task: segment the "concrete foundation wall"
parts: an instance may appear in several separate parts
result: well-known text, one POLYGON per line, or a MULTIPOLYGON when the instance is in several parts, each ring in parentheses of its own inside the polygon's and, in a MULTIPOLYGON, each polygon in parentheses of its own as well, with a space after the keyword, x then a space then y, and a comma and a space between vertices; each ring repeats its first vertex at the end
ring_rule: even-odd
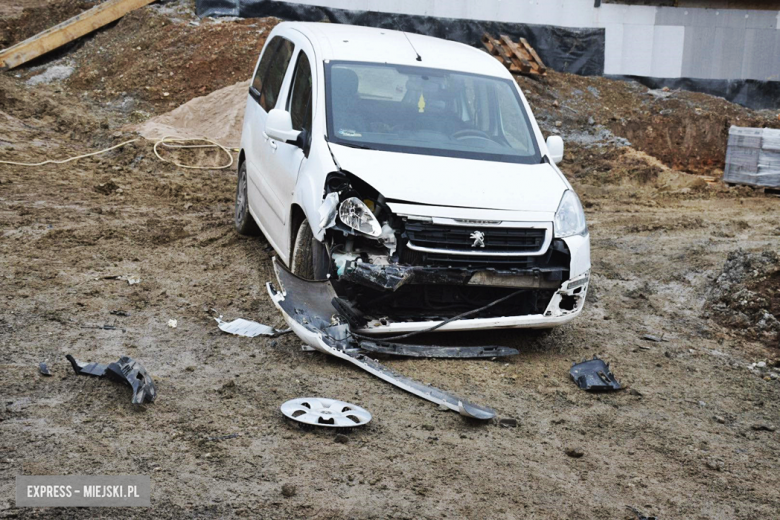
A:
POLYGON ((479 20, 574 27, 603 27, 606 33, 605 74, 644 76, 666 78, 731 79, 748 79, 766 81, 780 81, 780 11, 659 7, 603 3, 598 9, 591 0, 289 0, 294 3, 344 9, 479 20))

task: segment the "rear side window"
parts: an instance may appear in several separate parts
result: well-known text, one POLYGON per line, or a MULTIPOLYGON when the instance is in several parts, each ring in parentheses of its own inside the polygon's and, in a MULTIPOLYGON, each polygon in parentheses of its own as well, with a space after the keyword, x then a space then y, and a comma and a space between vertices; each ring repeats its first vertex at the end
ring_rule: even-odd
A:
POLYGON ((262 91, 263 78, 266 76, 268 69, 273 57, 278 49, 279 45, 283 39, 279 37, 274 37, 267 45, 266 49, 259 64, 251 86, 255 90, 257 95, 262 91))
POLYGON ((269 66, 260 91, 260 106, 267 112, 274 108, 281 88, 282 83, 294 49, 293 43, 288 40, 280 38, 281 42, 274 57, 269 66))
POLYGON ((288 40, 278 36, 269 42, 261 60, 251 86, 250 91, 253 97, 263 108, 267 112, 275 107, 284 77, 294 49, 294 44, 288 40))
POLYGON ((300 52, 297 61, 291 91, 288 102, 288 109, 291 115, 293 128, 296 130, 304 130, 309 134, 311 133, 312 117, 312 77, 310 64, 307 56, 305 52, 300 52))

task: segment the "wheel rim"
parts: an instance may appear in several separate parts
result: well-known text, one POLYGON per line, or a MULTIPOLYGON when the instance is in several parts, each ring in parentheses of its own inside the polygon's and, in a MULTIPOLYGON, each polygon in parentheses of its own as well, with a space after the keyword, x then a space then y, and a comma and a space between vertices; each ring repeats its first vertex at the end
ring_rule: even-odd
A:
POLYGON ((246 176, 243 170, 240 173, 236 198, 235 217, 237 223, 241 223, 243 221, 246 211, 246 199, 247 185, 246 176))

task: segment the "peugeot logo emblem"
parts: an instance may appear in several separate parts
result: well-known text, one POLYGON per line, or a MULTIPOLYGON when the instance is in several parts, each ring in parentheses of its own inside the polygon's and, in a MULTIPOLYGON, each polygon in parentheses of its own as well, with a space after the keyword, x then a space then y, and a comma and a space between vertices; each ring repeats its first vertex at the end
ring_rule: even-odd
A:
POLYGON ((485 234, 481 231, 478 230, 471 233, 470 238, 474 241, 471 247, 474 248, 478 247, 485 248, 485 234))

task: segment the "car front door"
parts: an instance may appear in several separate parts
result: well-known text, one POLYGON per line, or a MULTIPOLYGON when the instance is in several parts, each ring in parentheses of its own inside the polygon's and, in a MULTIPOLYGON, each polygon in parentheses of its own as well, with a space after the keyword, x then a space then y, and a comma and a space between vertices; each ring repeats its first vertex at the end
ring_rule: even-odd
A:
POLYGON ((279 203, 274 199, 270 176, 275 173, 264 168, 263 158, 272 151, 264 131, 268 112, 276 106, 285 76, 295 48, 294 43, 283 36, 277 34, 265 46, 249 89, 250 97, 245 115, 246 121, 244 126, 248 143, 245 147, 250 208, 274 247, 278 249, 280 245, 275 238, 281 236, 278 220, 275 216, 279 203))
POLYGON ((290 246, 291 232, 288 228, 295 187, 300 169, 308 154, 308 149, 311 136, 313 102, 312 49, 303 35, 293 36, 296 47, 295 53, 289 67, 276 108, 289 111, 294 129, 302 132, 297 143, 281 142, 265 136, 267 148, 261 159, 261 170, 268 179, 272 199, 269 203, 278 222, 273 225, 273 229, 282 229, 283 233, 274 239, 282 250, 287 251, 290 246))

